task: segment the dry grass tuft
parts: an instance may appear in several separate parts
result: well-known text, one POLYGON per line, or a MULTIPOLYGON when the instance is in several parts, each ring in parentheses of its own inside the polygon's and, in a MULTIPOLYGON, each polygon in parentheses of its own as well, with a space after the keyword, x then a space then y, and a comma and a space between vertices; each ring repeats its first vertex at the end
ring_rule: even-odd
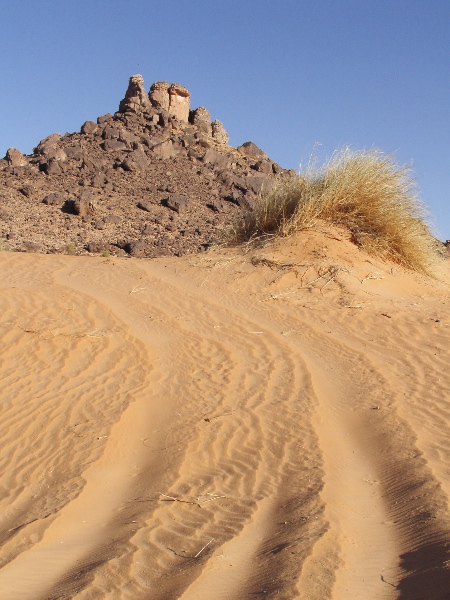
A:
POLYGON ((368 252, 394 261, 420 272, 430 274, 436 258, 436 241, 430 233, 426 223, 426 210, 417 197, 415 185, 408 168, 395 164, 392 157, 375 150, 356 152, 346 149, 335 153, 323 167, 318 169, 310 164, 305 172, 288 181, 280 182, 256 210, 246 216, 242 223, 234 230, 232 237, 234 242, 246 242, 271 236, 284 237, 302 229, 314 226, 320 220, 347 227, 351 232, 353 241, 368 252))

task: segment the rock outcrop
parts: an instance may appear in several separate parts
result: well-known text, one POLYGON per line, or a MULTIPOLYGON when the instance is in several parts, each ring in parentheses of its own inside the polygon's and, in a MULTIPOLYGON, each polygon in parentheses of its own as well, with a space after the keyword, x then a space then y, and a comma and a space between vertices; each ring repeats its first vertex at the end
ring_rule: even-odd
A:
POLYGON ((162 82, 154 82, 150 88, 149 97, 152 105, 157 109, 161 109, 167 111, 169 110, 169 90, 170 84, 164 81, 162 82))
POLYGON ((195 126, 202 132, 210 136, 212 135, 211 118, 209 111, 203 107, 199 107, 189 113, 189 121, 195 126))
POLYGON ((220 121, 216 120, 211 124, 212 136, 218 144, 228 144, 229 137, 223 125, 220 121))
POLYGON ((171 116, 173 116, 183 122, 187 122, 189 117, 190 97, 190 93, 184 86, 174 83, 173 82, 169 89, 169 112, 171 116))
POLYGON ((9 165, 14 167, 18 167, 25 166, 28 162, 27 158, 16 148, 13 147, 8 149, 5 158, 9 165))
POLYGON ((187 122, 189 117, 190 95, 189 91, 184 86, 174 83, 170 84, 166 81, 153 83, 150 89, 149 98, 152 106, 159 110, 167 111, 168 115, 174 117, 182 122, 187 122))
POLYGON ((151 103, 148 95, 144 87, 144 79, 139 73, 130 77, 128 87, 124 99, 120 102, 119 109, 120 112, 125 112, 129 111, 134 112, 139 112, 151 108, 151 103))
POLYGON ((94 121, 86 121, 78 132, 62 135, 54 132, 40 142, 29 157, 12 148, 0 162, 0 242, 11 250, 50 252, 64 252, 68 245, 79 254, 100 252, 126 256, 149 257, 199 252, 218 241, 231 224, 257 205, 262 195, 270 189, 276 176, 288 177, 290 173, 282 169, 251 141, 236 149, 228 145, 228 136, 220 121, 211 122, 210 113, 202 107, 189 111, 189 91, 181 85, 164 82, 154 82, 147 96, 141 76, 133 75, 117 113, 101 115, 94 121))

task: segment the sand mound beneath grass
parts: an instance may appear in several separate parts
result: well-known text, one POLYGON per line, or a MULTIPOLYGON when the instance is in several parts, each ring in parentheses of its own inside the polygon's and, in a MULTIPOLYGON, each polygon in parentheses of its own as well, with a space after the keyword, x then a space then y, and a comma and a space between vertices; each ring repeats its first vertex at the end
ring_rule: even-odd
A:
POLYGON ((449 266, 443 262, 439 279, 434 280, 372 258, 357 249, 342 230, 325 227, 246 252, 223 248, 203 255, 148 260, 0 253, 0 319, 2 392, 0 597, 10 600, 72 599, 81 600, 213 600, 263 598, 356 600, 425 598, 435 600, 448 597, 450 586, 450 369, 449 266))

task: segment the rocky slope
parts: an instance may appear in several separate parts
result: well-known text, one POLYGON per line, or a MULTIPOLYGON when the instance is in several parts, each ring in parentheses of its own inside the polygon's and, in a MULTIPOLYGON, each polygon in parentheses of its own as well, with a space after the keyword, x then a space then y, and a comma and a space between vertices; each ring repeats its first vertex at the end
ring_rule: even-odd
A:
POLYGON ((209 111, 202 107, 190 111, 188 90, 181 85, 155 82, 147 95, 141 75, 130 77, 128 89, 115 115, 106 114, 83 124, 79 132, 49 135, 34 148, 33 154, 25 156, 12 147, 0 162, 0 247, 20 251, 79 254, 102 253, 148 257, 199 252, 220 239, 226 229, 257 203, 259 198, 272 186, 276 176, 283 177, 291 176, 292 172, 282 169, 251 141, 236 148, 227 145, 228 136, 220 121, 211 122, 209 111))

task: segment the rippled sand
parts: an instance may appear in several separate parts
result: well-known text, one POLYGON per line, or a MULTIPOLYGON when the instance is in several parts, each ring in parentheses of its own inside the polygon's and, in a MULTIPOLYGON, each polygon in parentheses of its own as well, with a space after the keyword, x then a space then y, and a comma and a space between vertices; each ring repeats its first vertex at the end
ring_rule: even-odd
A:
POLYGON ((230 248, 178 259, 138 260, 0 253, 1 502, 0 598, 7 600, 242 600, 247 599, 434 600, 450 598, 450 285, 450 266, 442 263, 436 280, 410 273, 358 251, 340 230, 327 228, 247 252, 230 248))

